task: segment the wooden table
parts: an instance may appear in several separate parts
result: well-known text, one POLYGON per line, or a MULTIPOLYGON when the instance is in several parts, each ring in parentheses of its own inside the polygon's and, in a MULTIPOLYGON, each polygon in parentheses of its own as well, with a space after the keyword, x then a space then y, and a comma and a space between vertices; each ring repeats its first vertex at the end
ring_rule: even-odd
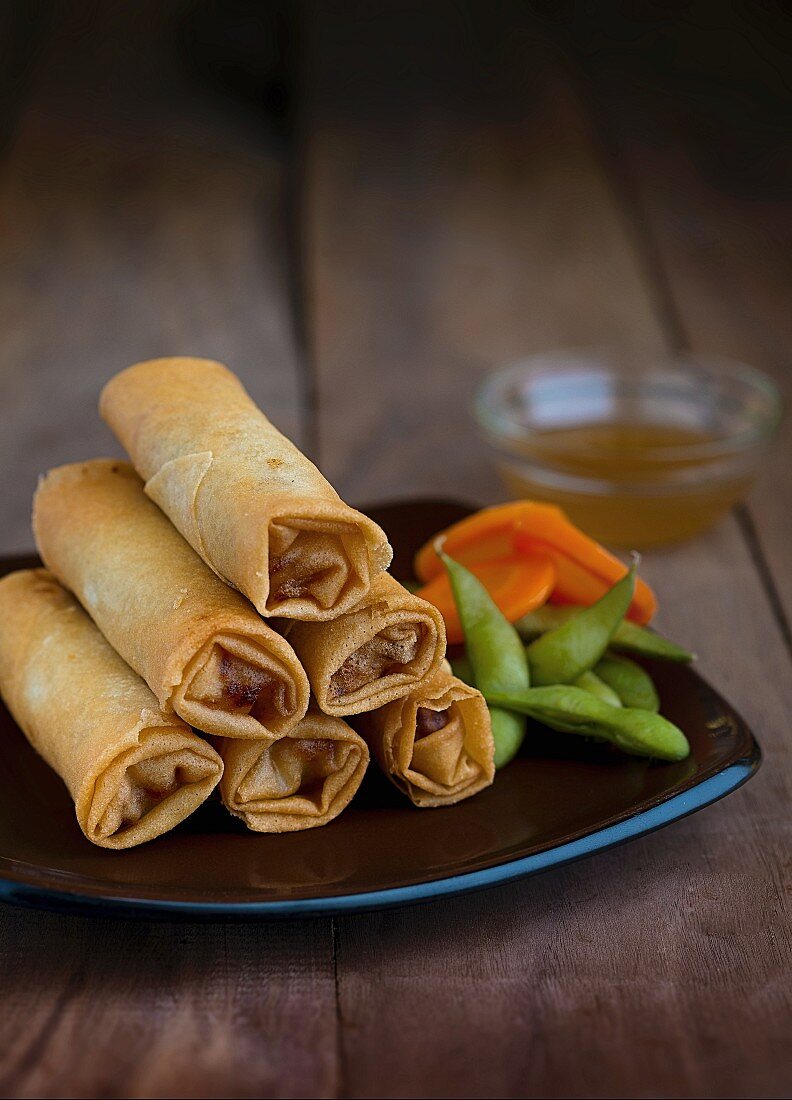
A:
MULTIPOLYGON (((494 364, 550 346, 607 343, 660 354, 682 348, 745 357, 786 384, 791 343, 792 205, 786 21, 755 6, 752 27, 732 13, 630 14, 579 7, 572 23, 511 3, 314 3, 300 8, 296 142, 283 145, 261 116, 180 72, 151 26, 179 14, 180 5, 57 5, 53 19, 16 27, 3 96, 0 263, 3 550, 28 548, 27 510, 36 475, 49 464, 108 451, 114 445, 93 412, 99 383, 128 362, 155 354, 196 353, 228 360, 275 420, 310 451, 343 494, 357 502, 427 493, 493 501, 501 493, 467 415, 471 386, 494 364)), ((786 433, 751 501, 702 540, 648 556, 645 570, 662 595, 662 627, 699 652, 701 668, 759 731, 766 760, 758 778, 728 800, 649 838, 537 878, 466 898, 373 915, 254 925, 117 922, 2 909, 0 1089, 5 1096, 438 1096, 787 1096, 792 1086, 790 927, 790 727, 792 443, 786 433)), ((0 15, 6 32, 26 5, 7 5, 0 15)))

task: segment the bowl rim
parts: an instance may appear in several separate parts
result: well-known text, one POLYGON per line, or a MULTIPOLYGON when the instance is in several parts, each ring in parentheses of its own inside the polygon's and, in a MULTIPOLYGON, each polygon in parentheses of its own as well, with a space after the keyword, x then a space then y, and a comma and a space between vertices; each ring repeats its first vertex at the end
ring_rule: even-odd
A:
MULTIPOLYGON (((769 445, 779 429, 787 404, 778 386, 765 372, 742 361, 724 356, 683 352, 652 356, 645 354, 632 355, 625 351, 616 352, 609 347, 571 347, 532 354, 510 362, 490 372, 476 386, 472 403, 474 417, 479 427, 495 446, 525 441, 528 436, 542 434, 517 422, 493 398, 507 381, 522 375, 538 374, 552 366, 558 371, 602 373, 623 377, 628 371, 635 378, 635 359, 648 367, 642 372, 648 377, 667 377, 672 373, 689 373, 706 370, 709 379, 716 383, 725 377, 742 382, 765 399, 766 408, 755 424, 734 433, 721 435, 711 440, 662 445, 646 451, 674 459, 710 460, 769 445)), ((546 439, 541 453, 551 460, 553 451, 552 441, 546 439)), ((531 464, 530 456, 509 454, 531 464)))

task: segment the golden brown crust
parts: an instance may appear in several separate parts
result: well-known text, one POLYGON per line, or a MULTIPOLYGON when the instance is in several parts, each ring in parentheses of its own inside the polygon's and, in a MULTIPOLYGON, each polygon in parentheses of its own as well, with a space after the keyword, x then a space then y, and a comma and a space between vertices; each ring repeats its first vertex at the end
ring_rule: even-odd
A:
POLYGON ((108 382, 100 398, 100 413, 121 441, 146 484, 146 491, 204 560, 221 577, 244 593, 262 614, 301 619, 328 620, 356 605, 365 595, 374 576, 388 567, 393 553, 382 530, 367 517, 344 504, 318 470, 255 406, 237 378, 221 364, 205 359, 177 358, 147 361, 129 368, 108 382))
POLYGON ((289 625, 286 636, 306 670, 318 707, 326 713, 338 716, 352 715, 377 708, 408 693, 437 672, 445 654, 445 627, 439 611, 432 605, 412 594, 388 574, 381 574, 375 581, 367 598, 358 608, 328 623, 295 622, 289 625))
POLYGON ((277 833, 321 826, 332 820, 347 806, 359 787, 369 761, 369 751, 364 741, 342 720, 310 711, 289 735, 276 741, 264 738, 253 741, 226 741, 219 748, 226 764, 221 790, 225 806, 255 831, 277 833))
POLYGON ((144 493, 142 483, 130 465, 120 460, 99 459, 53 469, 40 483, 34 502, 34 530, 41 558, 63 584, 75 594, 112 645, 153 690, 165 712, 173 711, 191 724, 215 736, 259 737, 263 724, 270 733, 286 734, 306 712, 309 694, 307 679, 290 645, 258 616, 249 603, 212 573, 144 493), (235 688, 241 676, 240 667, 263 676, 261 700, 241 701, 235 688))
POLYGON ((64 780, 74 800, 78 822, 89 841, 107 848, 128 848, 154 838, 178 824, 209 796, 222 774, 222 761, 215 751, 175 716, 165 716, 149 688, 117 655, 76 602, 46 570, 29 570, 11 574, 0 581, 0 689, 9 709, 33 746, 64 780))
POLYGON ((363 736, 380 766, 393 783, 419 807, 433 807, 452 804, 473 795, 493 782, 494 774, 494 747, 489 711, 481 694, 442 668, 431 681, 422 684, 408 695, 392 702, 378 710, 361 715, 353 720, 353 725, 363 736), (424 710, 442 716, 442 721, 432 722, 420 713, 424 710))

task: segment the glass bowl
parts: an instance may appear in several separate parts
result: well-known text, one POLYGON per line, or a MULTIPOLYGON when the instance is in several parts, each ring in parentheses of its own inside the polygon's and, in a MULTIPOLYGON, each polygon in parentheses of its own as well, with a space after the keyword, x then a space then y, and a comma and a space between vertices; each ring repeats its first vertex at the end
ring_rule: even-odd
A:
POLYGON ((682 357, 649 361, 605 351, 559 351, 533 356, 489 375, 477 390, 473 409, 481 432, 495 451, 498 467, 511 496, 545 500, 560 505, 581 528, 599 540, 621 546, 644 547, 689 538, 710 526, 746 494, 781 420, 782 404, 777 388, 765 375, 746 365, 720 358, 682 357))

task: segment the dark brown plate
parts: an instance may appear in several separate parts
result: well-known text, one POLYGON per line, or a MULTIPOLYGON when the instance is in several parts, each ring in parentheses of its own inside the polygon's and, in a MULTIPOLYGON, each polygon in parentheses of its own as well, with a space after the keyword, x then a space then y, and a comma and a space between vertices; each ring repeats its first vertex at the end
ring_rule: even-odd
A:
MULTIPOLYGON (((693 749, 689 761, 667 765, 627 757, 573 738, 532 728, 521 756, 498 775, 493 786, 467 802, 441 810, 415 810, 372 768, 355 802, 339 819, 324 828, 278 836, 250 834, 216 802, 204 806, 174 832, 140 848, 118 853, 97 848, 84 839, 76 823, 73 805, 61 781, 34 753, 4 708, 0 707, 0 897, 19 904, 123 913, 172 914, 200 918, 229 916, 266 917, 354 910, 406 903, 475 889, 514 879, 585 856, 650 832, 718 799, 746 781, 760 764, 759 746, 738 714, 691 668, 656 664, 653 668, 665 714, 685 730, 693 749)), ((419 501, 368 509, 394 543, 396 576, 408 577, 413 551, 435 531, 466 513, 463 507, 447 503, 419 501)), ((0 561, 0 574, 33 563, 33 558, 0 561)))

